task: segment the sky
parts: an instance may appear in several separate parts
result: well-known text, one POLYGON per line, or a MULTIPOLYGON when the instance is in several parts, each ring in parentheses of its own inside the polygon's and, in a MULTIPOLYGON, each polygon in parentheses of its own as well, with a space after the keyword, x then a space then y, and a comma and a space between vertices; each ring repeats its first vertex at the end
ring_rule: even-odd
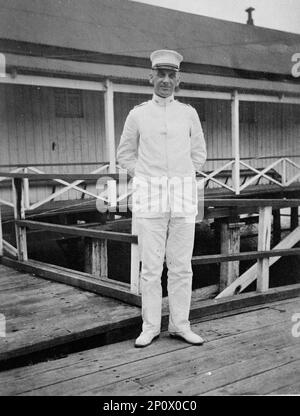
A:
POLYGON ((255 25, 280 30, 296 33, 300 34, 300 0, 130 0, 154 5, 212 17, 242 23, 246 23, 248 14, 244 11, 249 7, 255 8, 253 15, 255 25))

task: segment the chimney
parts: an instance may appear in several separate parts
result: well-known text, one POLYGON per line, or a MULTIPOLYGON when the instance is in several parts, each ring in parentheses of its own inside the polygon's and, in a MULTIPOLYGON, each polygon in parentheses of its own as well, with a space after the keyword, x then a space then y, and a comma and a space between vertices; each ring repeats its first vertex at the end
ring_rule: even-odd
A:
POLYGON ((248 14, 248 18, 247 23, 249 25, 254 25, 254 22, 252 17, 252 13, 255 9, 252 7, 250 7, 245 10, 248 14))

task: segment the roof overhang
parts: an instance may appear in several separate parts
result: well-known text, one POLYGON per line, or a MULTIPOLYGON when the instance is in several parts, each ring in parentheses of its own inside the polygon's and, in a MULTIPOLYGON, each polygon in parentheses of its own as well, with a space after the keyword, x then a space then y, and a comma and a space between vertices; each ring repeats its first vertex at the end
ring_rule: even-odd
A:
MULTIPOLYGON (((73 80, 77 79, 102 82, 105 79, 109 78, 120 84, 129 84, 148 85, 148 80, 150 69, 120 65, 115 65, 85 62, 38 57, 10 54, 6 53, 7 83, 11 78, 13 73, 14 80, 16 81, 19 74, 28 74, 40 76, 59 77, 73 80)), ((293 82, 285 81, 276 81, 256 79, 203 74, 201 73, 189 73, 181 72, 181 81, 184 88, 195 90, 201 89, 228 92, 233 90, 237 90, 243 93, 249 92, 259 94, 288 95, 298 97, 300 96, 300 77, 293 82)))

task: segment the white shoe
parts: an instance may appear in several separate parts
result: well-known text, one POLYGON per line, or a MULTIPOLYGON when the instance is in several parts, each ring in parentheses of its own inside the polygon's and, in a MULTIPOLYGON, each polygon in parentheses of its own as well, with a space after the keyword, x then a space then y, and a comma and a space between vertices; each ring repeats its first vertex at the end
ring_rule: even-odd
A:
POLYGON ((170 332, 170 336, 172 337, 181 339, 187 342, 188 343, 195 345, 202 345, 204 342, 203 338, 200 336, 196 334, 191 330, 190 329, 185 331, 179 332, 170 332))
POLYGON ((150 332, 142 332, 135 342, 135 347, 138 348, 142 348, 147 346, 151 344, 153 340, 159 337, 159 333, 157 334, 150 332))

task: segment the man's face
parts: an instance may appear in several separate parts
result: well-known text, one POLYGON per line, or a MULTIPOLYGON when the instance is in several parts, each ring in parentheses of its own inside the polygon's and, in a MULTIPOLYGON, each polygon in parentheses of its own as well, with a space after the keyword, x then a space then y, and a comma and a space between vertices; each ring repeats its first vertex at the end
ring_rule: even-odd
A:
POLYGON ((150 75, 150 81, 153 85, 155 94, 163 98, 166 98, 170 96, 174 93, 175 89, 179 84, 180 81, 178 72, 170 69, 154 69, 150 75))

